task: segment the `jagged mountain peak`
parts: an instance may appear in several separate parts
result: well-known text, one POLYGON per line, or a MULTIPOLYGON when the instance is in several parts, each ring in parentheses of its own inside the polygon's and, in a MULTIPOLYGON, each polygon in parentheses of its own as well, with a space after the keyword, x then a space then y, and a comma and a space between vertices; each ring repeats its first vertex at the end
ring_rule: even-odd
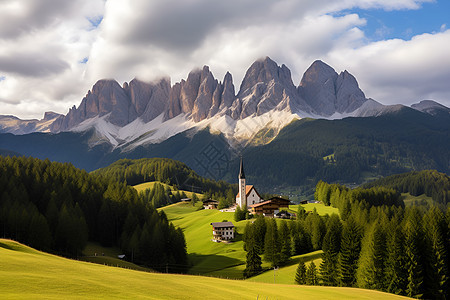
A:
POLYGON ((273 80, 276 82, 280 82, 294 86, 293 85, 290 70, 283 64, 281 67, 274 61, 267 56, 266 57, 258 60, 253 63, 247 71, 241 84, 240 89, 240 95, 247 93, 249 88, 251 88, 260 82, 268 83, 273 80))
POLYGON ((334 69, 327 64, 320 60, 315 60, 305 72, 300 82, 300 86, 305 86, 312 83, 322 84, 331 78, 337 77, 338 75, 334 69))
POLYGON ((330 66, 320 60, 315 60, 304 74, 299 85, 299 94, 314 110, 317 115, 329 117, 336 113, 340 114, 353 112, 360 107, 367 100, 364 94, 359 87, 355 77, 346 70, 339 74, 330 66))
MULTIPOLYGON (((24 121, 8 117, 0 118, 0 131, 21 134, 37 131, 84 131, 94 127, 100 135, 107 138, 114 147, 121 147, 125 141, 131 145, 153 142, 157 143, 179 132, 193 128, 208 126, 214 131, 226 132, 226 138, 244 140, 262 128, 276 132, 293 118, 306 117, 335 119, 351 116, 375 116, 395 110, 395 107, 386 107, 374 100, 366 99, 355 77, 346 70, 338 74, 331 66, 320 60, 314 61, 305 72, 298 87, 294 85, 289 68, 285 65, 279 65, 268 56, 256 61, 248 68, 239 90, 235 91, 232 73, 226 72, 222 81, 216 80, 208 65, 191 70, 186 78, 172 85, 170 78, 165 77, 149 82, 135 78, 121 86, 115 79, 104 79, 97 81, 82 100, 79 106, 71 108, 66 116, 50 113, 46 114, 43 120, 24 121)), ((430 113, 443 108, 431 101, 423 101, 412 108, 430 113)))

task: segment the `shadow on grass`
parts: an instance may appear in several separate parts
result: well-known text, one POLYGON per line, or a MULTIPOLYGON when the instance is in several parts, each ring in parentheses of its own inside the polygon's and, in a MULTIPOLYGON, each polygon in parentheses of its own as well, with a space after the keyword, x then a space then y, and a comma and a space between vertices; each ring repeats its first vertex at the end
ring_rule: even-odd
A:
MULTIPOLYGON (((194 253, 190 253, 188 256, 190 265, 193 266, 189 269, 188 273, 194 275, 201 275, 219 277, 229 277, 227 269, 238 266, 244 264, 241 260, 221 255, 215 255, 213 254, 209 255, 205 255, 194 253)), ((235 277, 242 277, 240 275, 235 277)))

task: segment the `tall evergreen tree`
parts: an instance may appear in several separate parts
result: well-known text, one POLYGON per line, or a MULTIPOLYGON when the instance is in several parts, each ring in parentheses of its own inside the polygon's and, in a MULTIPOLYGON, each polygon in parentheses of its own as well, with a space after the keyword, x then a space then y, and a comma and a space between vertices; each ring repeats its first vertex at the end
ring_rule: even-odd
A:
POLYGON ((407 280, 406 295, 410 297, 422 297, 424 291, 423 286, 423 256, 422 258, 423 250, 423 230, 421 225, 422 219, 420 212, 416 207, 412 207, 409 211, 406 217, 405 226, 405 250, 407 274, 407 280))
POLYGON ((264 260, 271 263, 271 266, 274 267, 278 266, 280 262, 280 245, 278 235, 277 225, 275 219, 268 219, 267 222, 266 232, 265 237, 265 241, 264 260))
POLYGON ((307 270, 305 264, 303 260, 300 260, 299 264, 296 271, 295 280, 296 283, 301 285, 306 284, 306 274, 307 270))
POLYGON ((341 285, 351 287, 356 285, 356 272, 358 265, 358 260, 360 255, 361 247, 361 229, 352 217, 348 218, 343 227, 341 243, 341 251, 339 257, 339 263, 340 279, 341 285))
POLYGON ((309 285, 316 285, 320 284, 318 282, 317 269, 315 264, 313 260, 308 267, 306 273, 306 284, 309 285))
POLYGON ((358 264, 357 277, 358 286, 363 288, 376 289, 382 290, 384 286, 384 270, 386 255, 386 236, 382 226, 376 223, 371 226, 367 235, 362 242, 362 247, 360 259, 358 264))
POLYGON ((424 216, 425 245, 426 257, 426 268, 424 268, 426 278, 425 282, 425 289, 424 298, 430 298, 441 299, 446 298, 448 285, 448 267, 447 263, 448 256, 446 244, 447 236, 447 224, 444 216, 438 208, 432 207, 424 216))
POLYGON ((338 267, 340 247, 341 243, 342 225, 338 215, 333 214, 328 221, 328 226, 327 232, 324 238, 322 248, 323 252, 322 257, 322 261, 320 265, 320 272, 322 281, 324 285, 331 286, 337 286, 339 281, 339 269, 338 267))
POLYGON ((385 262, 385 271, 386 291, 395 294, 405 294, 406 286, 407 280, 406 282, 407 275, 405 253, 405 239, 401 224, 397 218, 393 218, 390 222, 387 233, 387 258, 385 262))
POLYGON ((291 238, 290 231, 289 229, 286 221, 282 221, 280 227, 279 234, 280 252, 280 263, 283 264, 287 262, 291 256, 291 249, 292 251, 291 242, 291 238))
POLYGON ((254 224, 255 228, 254 229, 254 238, 256 245, 257 249, 257 253, 260 255, 264 254, 264 249, 265 249, 264 245, 266 230, 266 224, 265 217, 262 215, 257 215, 256 219, 253 224, 254 224))
POLYGON ((246 257, 246 267, 243 274, 245 279, 254 276, 258 274, 263 270, 261 266, 262 262, 260 257, 257 252, 258 248, 255 241, 254 236, 255 227, 253 224, 247 223, 244 234, 245 238, 244 250, 247 252, 246 257))

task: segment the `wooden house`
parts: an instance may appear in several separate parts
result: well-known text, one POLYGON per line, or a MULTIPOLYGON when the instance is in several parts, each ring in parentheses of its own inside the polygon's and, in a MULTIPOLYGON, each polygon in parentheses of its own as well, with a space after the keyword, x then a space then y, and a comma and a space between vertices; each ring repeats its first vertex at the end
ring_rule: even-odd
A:
POLYGON ((215 241, 225 241, 234 239, 235 233, 235 227, 232 222, 215 222, 210 224, 213 226, 213 237, 215 241))
POLYGON ((215 200, 212 199, 208 199, 203 201, 203 205, 204 209, 217 209, 219 202, 215 200))
POLYGON ((250 205, 253 214, 261 214, 265 216, 273 216, 280 211, 280 208, 288 208, 290 203, 290 200, 279 197, 274 197, 269 200, 263 202, 250 205))

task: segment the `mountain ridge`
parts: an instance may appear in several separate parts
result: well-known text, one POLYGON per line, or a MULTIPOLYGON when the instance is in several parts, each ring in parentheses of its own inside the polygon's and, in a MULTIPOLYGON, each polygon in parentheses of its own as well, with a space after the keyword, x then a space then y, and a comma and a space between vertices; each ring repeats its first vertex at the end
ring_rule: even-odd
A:
MULTIPOLYGON (((314 61, 304 74, 298 86, 294 85, 289 68, 284 64, 280 66, 267 56, 254 62, 247 71, 236 94, 232 74, 227 72, 221 82, 215 78, 208 66, 192 70, 184 80, 171 84, 170 78, 164 78, 151 82, 144 82, 136 78, 121 85, 114 79, 104 79, 97 81, 82 100, 78 107, 73 106, 66 115, 46 113, 43 120, 21 120, 12 116, 0 116, 0 133, 26 134, 34 132, 56 133, 69 131, 80 132, 94 128, 98 134, 98 142, 107 141, 114 147, 125 147, 129 149, 147 143, 158 143, 178 133, 191 129, 201 130, 208 127, 213 132, 223 132, 232 145, 247 144, 253 136, 262 130, 272 130, 275 136, 285 126, 295 119, 306 117, 314 118, 339 119, 346 117, 365 117, 381 115, 395 109, 395 106, 386 106, 366 97, 355 77, 346 70, 338 73, 330 66, 319 60, 314 61)), ((418 104, 412 108, 423 112, 433 114, 442 112, 449 113, 449 109, 433 101, 418 104)))

